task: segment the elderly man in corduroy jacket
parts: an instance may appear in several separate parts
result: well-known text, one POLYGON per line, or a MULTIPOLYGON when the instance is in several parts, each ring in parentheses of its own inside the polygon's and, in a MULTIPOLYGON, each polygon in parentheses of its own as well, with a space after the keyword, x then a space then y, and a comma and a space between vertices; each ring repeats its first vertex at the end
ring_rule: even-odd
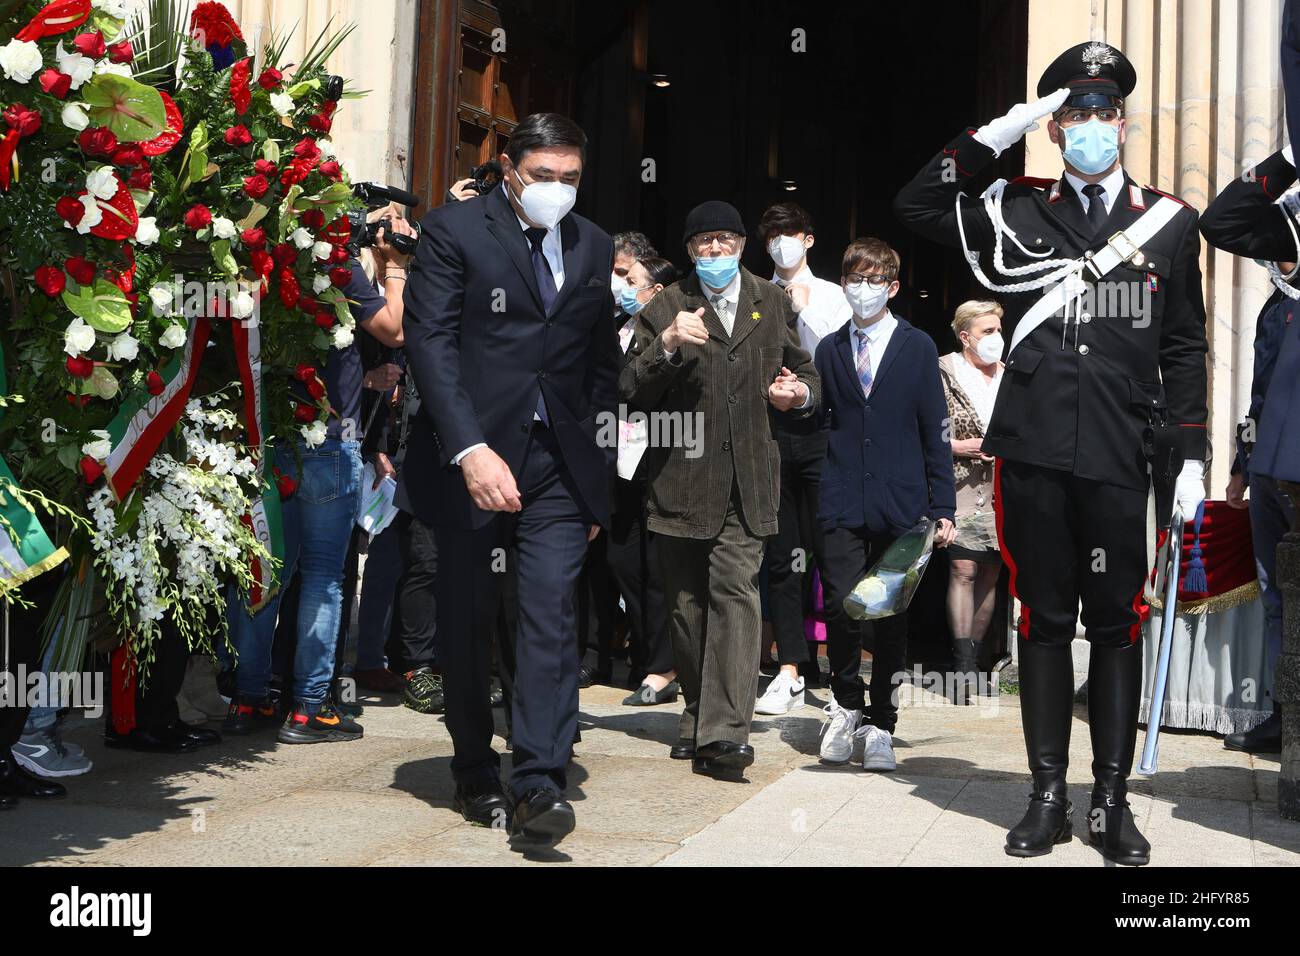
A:
POLYGON ((811 416, 817 408, 821 388, 810 355, 800 347, 789 297, 778 287, 739 266, 746 231, 738 210, 723 201, 699 204, 687 217, 684 240, 696 270, 658 295, 640 312, 619 382, 624 401, 648 414, 648 529, 662 536, 660 552, 673 648, 686 703, 672 757, 693 760, 694 771, 724 778, 739 776, 755 759, 748 738, 757 687, 761 613, 757 580, 765 538, 776 532, 781 461, 773 425, 775 415, 811 416))

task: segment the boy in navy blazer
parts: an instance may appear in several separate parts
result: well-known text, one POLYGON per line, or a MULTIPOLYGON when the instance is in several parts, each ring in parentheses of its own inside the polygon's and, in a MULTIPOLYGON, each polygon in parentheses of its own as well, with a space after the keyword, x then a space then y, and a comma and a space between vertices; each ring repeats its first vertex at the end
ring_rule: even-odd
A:
POLYGON ((851 320, 819 343, 815 356, 829 429, 828 451, 822 477, 818 521, 824 535, 825 565, 822 570, 833 695, 821 744, 821 759, 836 764, 850 761, 855 737, 865 737, 863 769, 880 771, 896 769, 891 737, 897 720, 897 691, 905 665, 907 630, 906 613, 873 621, 874 641, 869 705, 861 677, 862 623, 847 617, 842 601, 895 539, 925 516, 936 520, 935 547, 946 547, 955 537, 955 493, 951 447, 947 435, 948 411, 939 374, 937 348, 928 335, 890 312, 887 301, 898 293, 899 255, 884 242, 871 237, 854 241, 843 254, 841 282, 854 315, 851 320))

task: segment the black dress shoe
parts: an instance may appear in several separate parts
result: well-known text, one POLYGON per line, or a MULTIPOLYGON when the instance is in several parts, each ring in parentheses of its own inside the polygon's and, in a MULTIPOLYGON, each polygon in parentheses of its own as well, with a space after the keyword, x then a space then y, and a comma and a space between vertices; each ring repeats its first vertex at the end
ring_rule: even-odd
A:
POLYGON ((595 681, 595 671, 585 665, 580 665, 578 673, 578 685, 580 689, 585 689, 591 687, 595 681))
POLYGON ((1072 837, 1072 805, 1061 788, 1031 793, 1029 806, 1022 820, 1008 833, 1004 849, 1007 855, 1018 857, 1035 857, 1049 854, 1055 845, 1069 842, 1072 837))
POLYGON ((502 829, 508 826, 511 814, 511 802, 503 787, 499 781, 479 784, 467 783, 457 785, 452 804, 454 810, 462 815, 464 819, 474 825, 502 829))
POLYGON ((223 738, 218 731, 193 725, 178 720, 166 727, 167 733, 178 739, 193 741, 199 747, 220 743, 223 738))
POLYGON ((677 744, 671 747, 669 755, 671 759, 685 760, 694 758, 696 750, 695 741, 683 738, 678 740, 677 744))
POLYGON ((753 746, 725 741, 717 741, 697 747, 694 755, 693 772, 711 776, 722 779, 735 779, 740 777, 745 769, 754 763, 755 755, 753 746))
POLYGON ((149 753, 189 753, 199 748, 197 741, 168 734, 157 734, 134 727, 128 734, 119 734, 112 730, 105 731, 104 739, 106 746, 116 749, 124 749, 149 753))
POLYGON ((66 788, 61 784, 39 778, 27 772, 11 756, 0 760, 0 795, 12 798, 34 799, 39 800, 59 798, 66 796, 66 788))
POLYGON ((1228 750, 1256 754, 1280 754, 1282 749, 1281 732, 1281 706, 1275 703, 1272 715, 1260 724, 1246 732, 1230 734, 1224 737, 1224 747, 1228 750))
POLYGON ((558 792, 541 787, 529 790, 516 806, 511 826, 510 841, 511 848, 522 851, 551 848, 575 829, 576 819, 573 808, 558 792))

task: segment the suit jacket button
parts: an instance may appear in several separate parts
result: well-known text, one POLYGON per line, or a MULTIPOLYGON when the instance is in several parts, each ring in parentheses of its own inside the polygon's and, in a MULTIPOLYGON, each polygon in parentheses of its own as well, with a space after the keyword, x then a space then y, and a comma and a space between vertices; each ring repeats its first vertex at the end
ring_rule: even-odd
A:
POLYGON ((873 475, 870 473, 866 473, 865 472, 864 477, 865 480, 869 480, 873 478, 873 475))
POLYGON ((733 394, 728 395, 728 402, 731 404, 737 404, 737 397, 733 394))
POLYGON ((725 451, 730 450, 732 444, 728 441, 724 441, 722 444, 722 449, 725 451))
POLYGON ((737 361, 737 355, 734 351, 728 354, 728 361, 737 361))
POLYGON ((1079 355, 1087 355, 1089 352, 1089 348, 1086 344, 1079 346, 1079 355))

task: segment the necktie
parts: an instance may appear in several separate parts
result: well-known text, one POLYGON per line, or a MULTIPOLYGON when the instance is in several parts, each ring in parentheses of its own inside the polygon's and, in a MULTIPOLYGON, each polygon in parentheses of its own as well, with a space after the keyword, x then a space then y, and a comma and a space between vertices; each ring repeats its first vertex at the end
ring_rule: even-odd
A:
POLYGON ((731 335, 733 324, 728 308, 728 303, 726 299, 723 295, 716 295, 711 299, 711 303, 715 312, 720 319, 728 335, 731 335))
MULTIPOLYGON (((558 293, 553 274, 542 250, 542 244, 547 231, 539 226, 525 229, 531 248, 531 259, 545 312, 549 315, 558 293)), ((535 412, 539 420, 549 427, 549 418, 546 407, 544 397, 539 389, 535 412)))
POLYGON ((1094 235, 1101 231, 1107 217, 1104 199, 1104 190, 1101 184, 1086 184, 1081 192, 1088 198, 1087 220, 1094 235))
POLYGON ((864 393, 864 397, 869 397, 873 379, 871 368, 869 346, 866 332, 862 330, 857 330, 858 341, 856 355, 856 368, 864 393))

